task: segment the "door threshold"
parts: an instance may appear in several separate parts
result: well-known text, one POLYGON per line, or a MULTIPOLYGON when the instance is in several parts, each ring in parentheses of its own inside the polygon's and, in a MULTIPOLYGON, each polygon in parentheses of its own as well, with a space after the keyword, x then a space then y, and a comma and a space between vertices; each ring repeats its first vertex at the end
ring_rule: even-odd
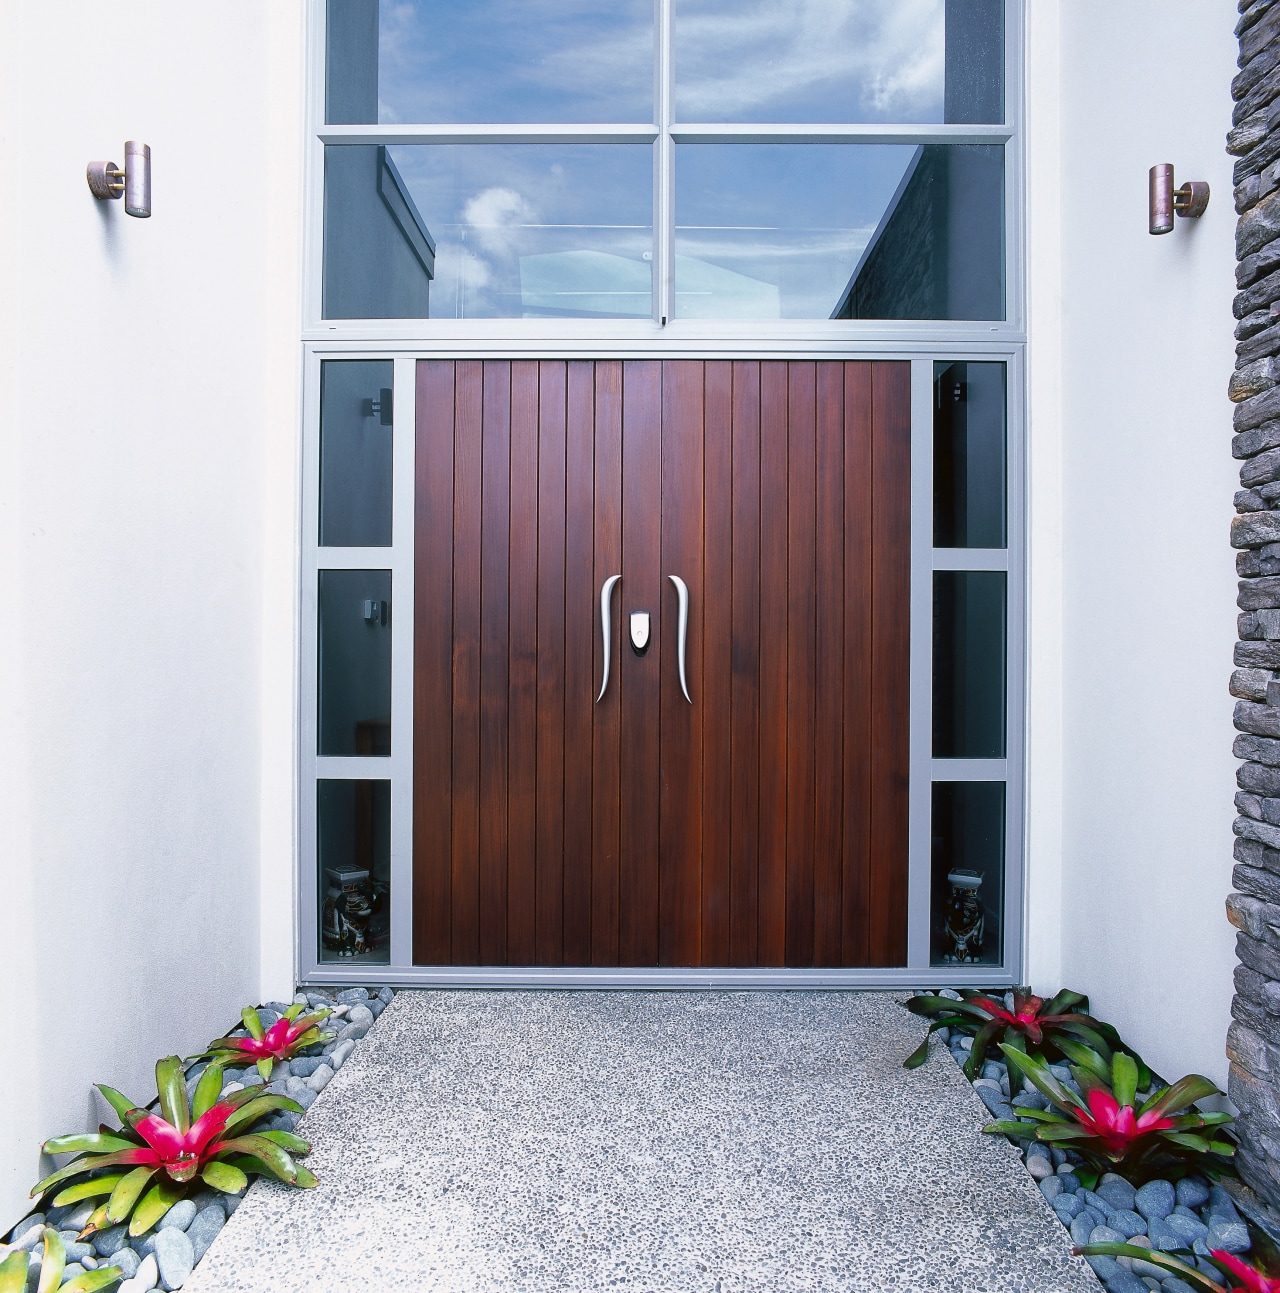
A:
POLYGON ((970 987, 1008 987, 1013 981, 1008 971, 1000 967, 877 967, 840 969, 784 968, 586 967, 421 966, 417 967, 381 967, 364 964, 345 969, 340 964, 317 967, 301 978, 304 985, 371 984, 410 988, 496 989, 733 990, 844 990, 861 989, 902 990, 955 984, 970 987))

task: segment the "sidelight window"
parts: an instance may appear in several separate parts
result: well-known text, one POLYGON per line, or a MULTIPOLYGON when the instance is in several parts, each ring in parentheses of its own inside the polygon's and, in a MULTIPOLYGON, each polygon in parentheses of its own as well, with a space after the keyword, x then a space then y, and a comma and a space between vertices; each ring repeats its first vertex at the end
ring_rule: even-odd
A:
POLYGON ((576 0, 327 0, 324 106, 316 136, 323 216, 318 313, 323 319, 598 319, 1005 320, 1008 316, 1007 158, 1015 136, 1006 119, 1006 0, 805 0, 784 7, 761 0, 633 0, 605 6, 576 0))

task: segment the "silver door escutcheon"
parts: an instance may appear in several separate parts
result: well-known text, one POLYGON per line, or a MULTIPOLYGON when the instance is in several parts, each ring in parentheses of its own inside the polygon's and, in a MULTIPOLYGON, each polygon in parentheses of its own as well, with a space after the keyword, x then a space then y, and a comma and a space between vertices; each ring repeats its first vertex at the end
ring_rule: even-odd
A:
POLYGON ((646 651, 649 643, 650 633, 650 617, 648 612, 633 612, 630 617, 630 637, 633 648, 637 655, 643 655, 646 651))
POLYGON ((686 649, 688 610, 688 589, 684 581, 679 576, 669 575, 668 577, 676 588, 678 599, 677 645, 677 658, 679 679, 682 692, 687 702, 692 703, 686 680, 686 649))
POLYGON ((602 684, 596 703, 603 699, 609 681, 612 631, 611 626, 610 601, 614 587, 621 581, 621 574, 608 577, 602 585, 600 597, 600 612, 603 652, 602 684))

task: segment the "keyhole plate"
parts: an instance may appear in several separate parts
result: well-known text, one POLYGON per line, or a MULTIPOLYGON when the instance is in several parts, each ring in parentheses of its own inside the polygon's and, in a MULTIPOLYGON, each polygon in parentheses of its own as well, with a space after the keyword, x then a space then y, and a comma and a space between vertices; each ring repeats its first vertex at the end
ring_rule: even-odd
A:
POLYGON ((630 638, 633 649, 637 655, 643 655, 647 650, 650 639, 650 615, 646 612, 633 612, 630 616, 630 638))

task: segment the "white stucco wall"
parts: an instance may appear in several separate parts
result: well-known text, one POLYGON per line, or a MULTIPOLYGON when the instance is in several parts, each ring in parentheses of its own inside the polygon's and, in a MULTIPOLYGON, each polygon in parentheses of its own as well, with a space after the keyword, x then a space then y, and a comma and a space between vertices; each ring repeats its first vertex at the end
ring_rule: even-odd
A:
POLYGON ((233 1021, 242 1003, 290 989, 295 552, 300 370, 297 334, 303 41, 300 3, 115 1, 108 5, 0 5, 0 148, 7 193, 0 207, 0 753, 0 980, 6 1026, 0 1077, 0 1230, 22 1215, 43 1138, 97 1122, 89 1083, 103 1080, 146 1098, 156 1057, 193 1051, 233 1021), (154 218, 142 221, 90 196, 83 173, 90 158, 122 159, 127 137, 152 145, 154 218))
POLYGON ((1208 0, 1171 9, 1156 0, 1036 0, 1029 6, 1031 495, 1030 971, 1037 984, 1077 986, 1170 1079, 1195 1069, 1225 1084, 1224 1042, 1232 990, 1233 934, 1222 911, 1230 884, 1234 775, 1229 675, 1235 630, 1234 565, 1227 538, 1237 474, 1230 455, 1231 407, 1224 394, 1233 362, 1234 224, 1230 159, 1224 152, 1236 51, 1232 0, 1208 0), (1161 238, 1146 233, 1147 168, 1173 161, 1180 179, 1208 179, 1213 197, 1206 215, 1161 238))

